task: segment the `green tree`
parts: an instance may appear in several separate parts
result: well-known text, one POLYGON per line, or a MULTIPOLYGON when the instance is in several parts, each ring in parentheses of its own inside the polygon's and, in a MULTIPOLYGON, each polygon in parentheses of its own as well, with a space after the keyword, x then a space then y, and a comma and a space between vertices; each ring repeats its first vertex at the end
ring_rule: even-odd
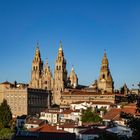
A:
POLYGON ((140 118, 135 117, 137 118, 135 118, 132 114, 121 112, 120 115, 120 117, 125 119, 128 121, 126 122, 127 126, 128 126, 132 129, 133 133, 132 135, 133 139, 134 140, 139 140, 140 138, 140 118))
POLYGON ((4 99, 0 106, 0 121, 5 128, 10 127, 10 123, 12 120, 12 115, 11 110, 8 104, 7 105, 7 101, 4 99))
POLYGON ((93 112, 91 108, 86 109, 88 110, 83 111, 82 118, 82 122, 101 122, 102 120, 102 118, 94 112, 93 112))
POLYGON ((4 128, 3 124, 0 120, 0 131, 3 127, 4 128))
POLYGON ((0 139, 10 139, 13 133, 12 132, 10 128, 4 128, 0 130, 0 139))

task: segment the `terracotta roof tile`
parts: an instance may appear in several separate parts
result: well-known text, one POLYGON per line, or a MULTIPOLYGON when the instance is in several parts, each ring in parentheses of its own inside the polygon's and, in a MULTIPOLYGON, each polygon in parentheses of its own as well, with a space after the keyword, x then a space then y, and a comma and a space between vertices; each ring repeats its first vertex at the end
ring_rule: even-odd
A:
MULTIPOLYGON (((48 124, 46 124, 37 128, 33 128, 29 130, 35 132, 55 132, 64 133, 66 132, 62 130, 58 130, 57 131, 56 126, 52 126, 48 124)), ((68 133, 67 131, 66 133, 68 133)))
POLYGON ((118 108, 120 109, 116 108, 112 109, 106 113, 103 117, 103 119, 104 119, 113 120, 111 119, 116 120, 120 120, 120 113, 122 112, 129 113, 133 115, 140 115, 140 113, 137 113, 136 110, 136 106, 135 106, 131 104, 129 105, 127 105, 122 108, 118 108))
POLYGON ((103 119, 106 119, 111 120, 115 118, 119 113, 120 115, 121 109, 120 108, 118 109, 114 108, 116 109, 112 109, 107 112, 103 117, 103 119))
POLYGON ((44 120, 34 119, 27 119, 26 124, 36 124, 40 125, 46 122, 44 120))

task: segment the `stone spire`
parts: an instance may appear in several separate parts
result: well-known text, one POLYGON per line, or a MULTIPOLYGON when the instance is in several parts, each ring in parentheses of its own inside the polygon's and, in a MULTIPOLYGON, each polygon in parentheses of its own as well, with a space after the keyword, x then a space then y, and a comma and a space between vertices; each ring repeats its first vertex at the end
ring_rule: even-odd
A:
POLYGON ((106 52, 104 52, 104 55, 102 61, 101 67, 100 74, 98 82, 98 88, 103 91, 109 92, 113 92, 114 86, 113 80, 110 72, 108 59, 107 56, 106 52))
POLYGON ((78 78, 76 74, 73 66, 72 67, 71 72, 69 77, 71 86, 74 88, 76 88, 78 85, 78 78))
POLYGON ((64 55, 62 47, 62 41, 60 41, 60 45, 58 53, 58 58, 60 58, 64 57, 64 55))
POLYGON ((48 59, 46 59, 46 63, 43 70, 43 74, 42 78, 43 84, 43 88, 48 90, 52 90, 53 86, 53 81, 52 74, 50 68, 50 66, 48 64, 48 59))
POLYGON ((106 53, 107 52, 104 52, 104 56, 102 60, 102 67, 104 67, 108 68, 109 65, 108 60, 106 53))
POLYGON ((48 64, 48 58, 46 58, 46 63, 44 67, 45 70, 50 71, 50 66, 48 64))
POLYGON ((65 60, 63 51, 62 47, 62 43, 60 40, 60 46, 58 52, 58 54, 55 64, 54 80, 54 101, 56 104, 60 104, 61 91, 62 93, 64 89, 67 85, 67 75, 66 64, 66 60, 65 60))
POLYGON ((29 85, 30 87, 35 88, 42 88, 42 83, 41 82, 43 67, 43 61, 42 63, 39 47, 39 43, 37 43, 37 45, 34 58, 32 64, 31 80, 31 81, 29 85))
POLYGON ((36 48, 34 60, 37 61, 41 60, 41 57, 39 47, 39 43, 37 41, 37 47, 36 48))

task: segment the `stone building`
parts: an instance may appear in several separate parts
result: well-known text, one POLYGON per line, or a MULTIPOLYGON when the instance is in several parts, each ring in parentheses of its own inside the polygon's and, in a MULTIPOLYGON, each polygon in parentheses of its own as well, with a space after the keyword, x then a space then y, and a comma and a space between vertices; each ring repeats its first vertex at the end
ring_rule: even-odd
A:
POLYGON ((101 90, 103 91, 101 92, 108 92, 112 93, 114 90, 114 83, 110 72, 108 59, 105 51, 104 56, 105 57, 103 57, 101 66, 99 80, 98 78, 98 83, 97 83, 98 85, 98 89, 101 90))
POLYGON ((31 77, 32 79, 30 83, 30 87, 37 88, 42 88, 42 75, 43 65, 43 61, 41 59, 40 51, 37 43, 37 46, 34 58, 32 64, 32 70, 31 77))
POLYGON ((72 69, 71 73, 68 79, 66 65, 66 60, 64 56, 64 53, 62 47, 62 42, 60 42, 60 46, 59 48, 57 57, 55 63, 54 77, 53 79, 52 73, 48 64, 48 59, 46 62, 45 66, 43 66, 43 61, 42 61, 40 52, 39 48, 39 44, 37 42, 37 47, 36 49, 34 58, 32 63, 31 80, 29 84, 30 89, 31 88, 40 89, 46 89, 51 91, 52 92, 53 100, 52 102, 59 105, 60 103, 61 94, 64 90, 67 87, 76 88, 78 85, 78 79, 76 74, 73 68, 72 69))
POLYGON ((55 64, 54 79, 54 89, 53 93, 54 91, 53 95, 54 103, 59 104, 60 104, 61 93, 62 93, 67 86, 67 74, 66 65, 66 61, 64 57, 64 53, 62 48, 62 44, 60 41, 60 47, 59 49, 57 58, 55 64))
POLYGON ((67 90, 69 89, 65 90, 66 91, 62 93, 61 98, 61 105, 60 103, 61 108, 65 108, 69 107, 72 103, 75 103, 81 101, 86 102, 90 102, 94 103, 95 102, 96 104, 105 103, 109 103, 107 104, 111 103, 114 104, 115 100, 115 94, 111 93, 103 93, 105 94, 93 92, 85 90, 67 90))
POLYGON ((101 67, 99 79, 94 81, 96 82, 91 86, 84 89, 82 85, 82 89, 78 84, 78 78, 73 67, 71 71, 69 77, 66 67, 66 61, 62 47, 62 42, 60 42, 60 45, 55 63, 54 74, 54 78, 53 76, 47 61, 46 62, 45 66, 43 66, 43 64, 40 53, 38 43, 32 65, 31 80, 29 87, 33 88, 42 89, 47 89, 51 91, 52 93, 52 103, 58 104, 59 105, 67 103, 72 103, 70 102, 81 100, 80 95, 80 93, 78 96, 77 92, 74 96, 75 91, 70 97, 67 93, 65 95, 65 91, 69 88, 72 92, 73 91, 77 89, 81 89, 80 90, 82 96, 82 100, 89 101, 88 96, 91 96, 90 100, 91 99, 95 100, 94 98, 95 96, 96 100, 98 95, 101 101, 102 100, 111 99, 110 102, 114 102, 114 96, 113 92, 114 88, 114 83, 110 72, 108 59, 106 53, 104 53, 104 58, 103 56, 101 67), (111 93, 111 98, 106 98, 108 95, 109 97, 111 93), (85 90, 84 95, 82 90, 85 90), (67 98, 69 101, 64 100, 67 98), (90 94, 87 93, 90 91, 90 94))
POLYGON ((32 64, 31 80, 29 86, 29 87, 39 89, 43 89, 52 90, 53 86, 53 81, 52 74, 50 70, 50 68, 48 64, 48 60, 46 60, 46 63, 44 67, 43 66, 43 61, 42 61, 40 52, 39 48, 39 44, 37 42, 37 47, 36 49, 34 58, 32 64))
POLYGON ((2 99, 6 99, 9 106, 10 106, 13 116, 14 117, 23 115, 38 114, 42 111, 43 111, 50 106, 50 94, 51 94, 48 90, 42 89, 34 89, 28 88, 28 86, 24 84, 17 84, 16 82, 13 84, 6 81, 6 82, 0 84, 0 103, 4 100, 2 99))
POLYGON ((70 85, 72 88, 76 88, 78 85, 78 78, 75 72, 74 68, 73 66, 69 77, 70 83, 70 85))

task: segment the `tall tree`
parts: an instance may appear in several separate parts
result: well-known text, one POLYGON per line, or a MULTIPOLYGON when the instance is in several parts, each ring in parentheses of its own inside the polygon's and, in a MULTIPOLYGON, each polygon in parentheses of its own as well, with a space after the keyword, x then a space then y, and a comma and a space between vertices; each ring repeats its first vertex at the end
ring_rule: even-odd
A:
POLYGON ((10 126, 10 123, 12 119, 12 115, 11 110, 8 104, 6 103, 8 102, 4 99, 0 106, 0 121, 3 125, 5 128, 10 126))
POLYGON ((91 108, 86 109, 88 110, 83 111, 82 118, 82 122, 101 122, 102 120, 102 118, 93 111, 92 110, 91 108))

